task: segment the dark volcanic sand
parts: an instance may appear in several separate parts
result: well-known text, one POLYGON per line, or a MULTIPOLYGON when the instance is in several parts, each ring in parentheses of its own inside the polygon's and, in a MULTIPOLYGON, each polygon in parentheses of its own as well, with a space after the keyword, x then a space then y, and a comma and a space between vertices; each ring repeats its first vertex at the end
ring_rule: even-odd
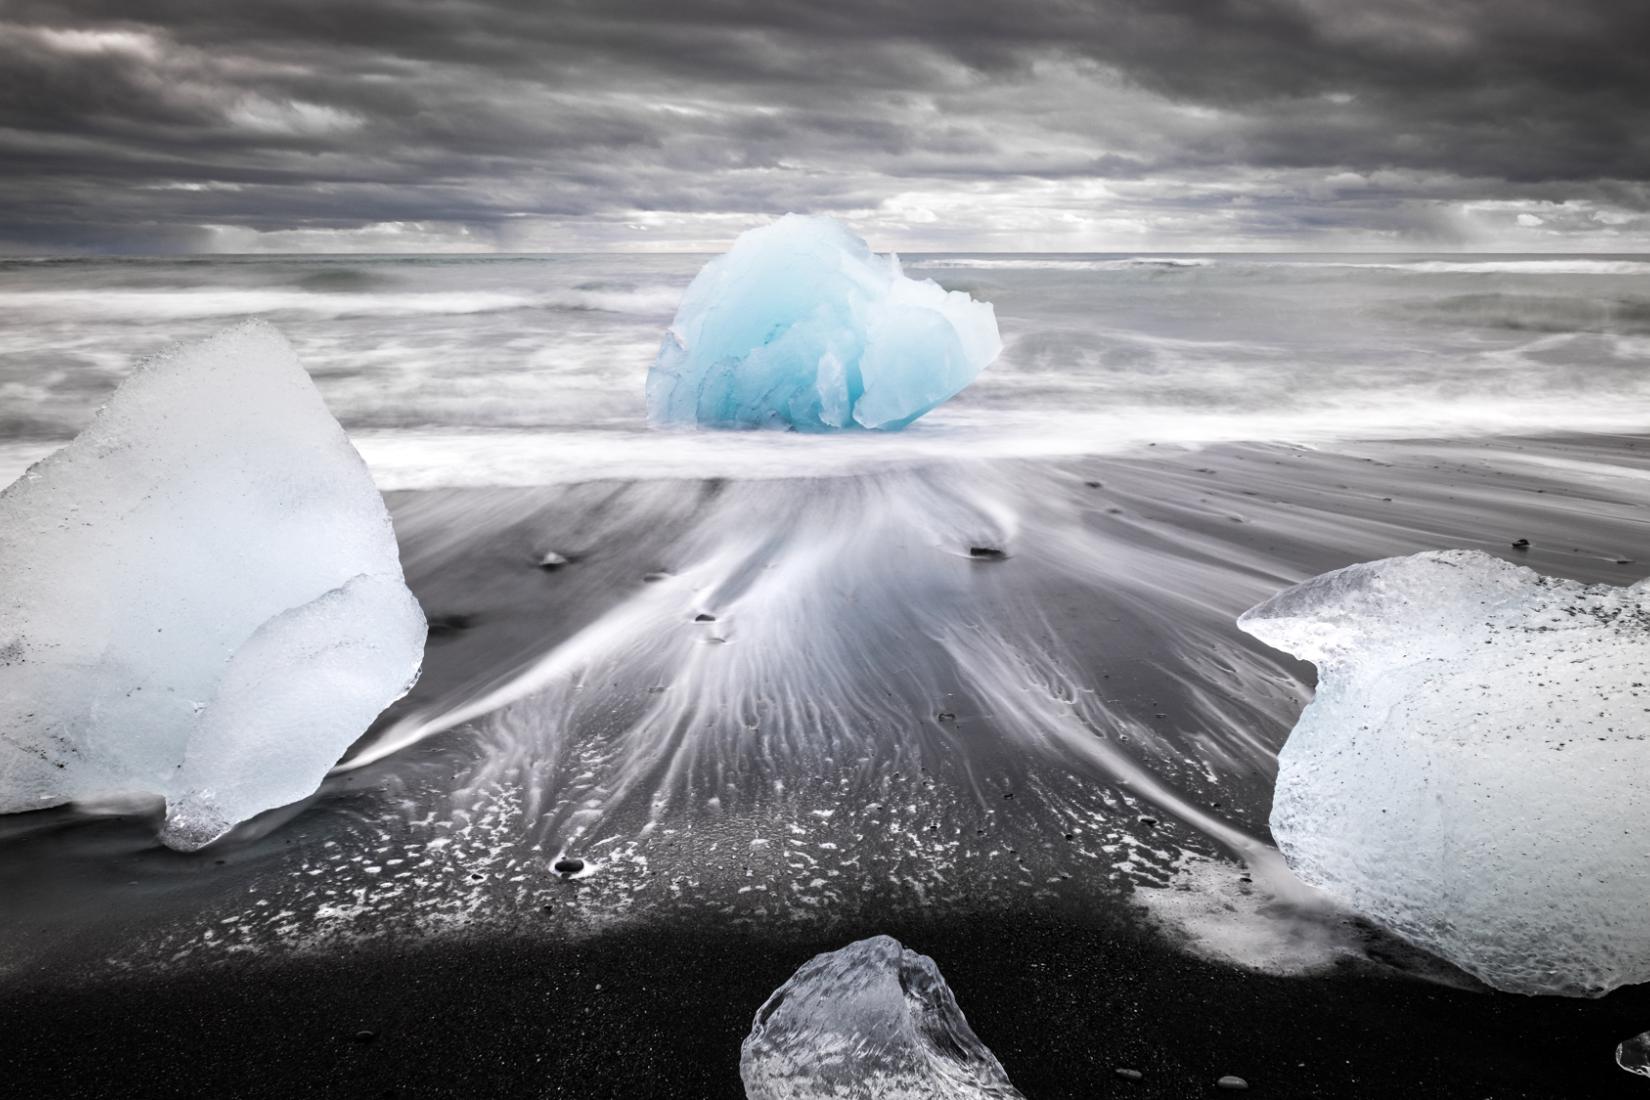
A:
MULTIPOLYGON (((963 860, 925 881, 907 874, 934 851, 870 837, 858 891, 820 920, 769 920, 764 909, 662 909, 656 886, 672 867, 754 859, 692 838, 747 834, 682 818, 684 848, 651 850, 659 877, 636 879, 633 918, 572 938, 536 904, 565 889, 609 901, 633 888, 613 874, 570 885, 550 873, 560 832, 528 853, 544 867, 518 894, 483 899, 488 926, 426 939, 414 930, 422 896, 365 911, 351 931, 378 941, 293 955, 265 925, 234 958, 201 949, 184 961, 165 961, 257 889, 271 894, 327 839, 360 844, 372 789, 424 798, 408 771, 441 790, 471 758, 466 741, 436 739, 334 781, 309 805, 200 857, 153 852, 137 825, 80 824, 68 813, 13 819, 0 842, 0 1077, 28 1096, 738 1097, 737 1050, 758 1005, 807 958, 866 935, 886 933, 935 958, 972 1024, 1028 1097, 1198 1096, 1230 1072, 1264 1096, 1584 1097, 1640 1094, 1647 1084, 1613 1066, 1614 1043, 1650 1026, 1650 989, 1621 991, 1594 1003, 1498 995, 1364 963, 1309 977, 1270 977, 1190 957, 1140 920, 1122 883, 1109 893, 1079 877, 1067 891, 1020 892, 987 862, 963 860), (1139 1083, 1114 1076, 1117 1066, 1143 1070, 1139 1083)), ((1285 736, 1305 667, 1264 652, 1230 626, 1234 614, 1281 585, 1355 561, 1448 546, 1478 547, 1556 575, 1625 584, 1650 572, 1645 496, 1650 446, 1633 438, 1361 445, 1331 452, 1246 446, 1010 466, 1002 482, 1023 494, 1019 530, 951 529, 956 556, 914 566, 904 580, 942 574, 1010 641, 1027 636, 1020 613, 1070 644, 1061 656, 1104 687, 1109 713, 1148 726, 1185 754, 1214 744, 1220 784, 1206 788, 1171 755, 1161 778, 1241 828, 1263 832, 1272 752, 1285 736), (1005 550, 1002 559, 969 559, 974 545, 1005 550)), ((440 629, 418 691, 388 719, 478 690, 662 582, 644 576, 693 566, 670 558, 698 537, 713 558, 717 502, 784 500, 784 485, 687 484, 397 495, 392 501, 412 585, 440 629), (549 571, 539 564, 550 550, 573 559, 549 571)), ((989 790, 992 829, 1018 841, 1041 875, 1071 859, 1049 823, 1070 805, 1023 785, 1010 803, 989 786, 1010 769, 1049 770, 1004 737, 1005 715, 916 695, 881 704, 932 727, 915 753, 868 774, 932 766, 943 793, 953 759, 989 790)), ((847 610, 849 630, 898 644, 898 590, 847 610)), ((697 603, 683 606, 684 630, 728 630, 732 655, 753 624, 697 603)), ((1155 844, 1214 851, 1168 812, 1161 827, 1121 822, 1155 844)), ((913 647, 910 666, 948 688, 942 663, 913 647)), ((856 489, 819 488, 851 524, 856 489)), ((947 829, 974 835, 966 800, 941 817, 947 829)), ((830 603, 795 630, 828 635, 830 603)), ((878 546, 842 545, 874 567, 878 546)))
POLYGON ((1650 989, 1636 987, 1593 1002, 1476 993, 1360 970, 1334 977, 1282 978, 1251 974, 1189 958, 1127 928, 1076 927, 1027 918, 987 917, 845 929, 805 942, 784 942, 703 928, 624 931, 574 947, 536 940, 422 947, 128 981, 79 992, 9 989, 0 999, 0 1073, 25 1095, 63 1097, 398 1097, 739 1098, 738 1049, 758 1005, 808 957, 874 932, 887 932, 936 959, 974 1028, 1030 1099, 1213 1096, 1217 1077, 1231 1072, 1248 1079, 1253 1095, 1275 1097, 1630 1097, 1643 1095, 1646 1083, 1613 1065, 1613 1044, 1650 1024, 1650 989), (1143 1070, 1139 1083, 1115 1076, 1117 1066, 1143 1070))

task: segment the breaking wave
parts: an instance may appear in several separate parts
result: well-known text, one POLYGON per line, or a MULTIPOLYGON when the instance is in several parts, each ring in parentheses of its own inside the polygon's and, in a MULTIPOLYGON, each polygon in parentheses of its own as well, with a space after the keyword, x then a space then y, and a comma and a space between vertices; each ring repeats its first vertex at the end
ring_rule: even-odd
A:
POLYGON ((140 322, 289 314, 312 318, 385 317, 484 314, 531 310, 590 311, 668 317, 675 309, 678 293, 674 288, 577 289, 538 293, 498 291, 432 291, 353 293, 288 289, 45 290, 0 291, 0 313, 27 316, 53 315, 68 320, 125 320, 140 322))
POLYGON ((1147 256, 1110 259, 1012 258, 979 258, 975 257, 920 259, 912 259, 907 266, 914 268, 943 268, 997 270, 1101 271, 1120 271, 1146 269, 1173 269, 1203 267, 1216 262, 1207 258, 1181 257, 1151 257, 1147 256))

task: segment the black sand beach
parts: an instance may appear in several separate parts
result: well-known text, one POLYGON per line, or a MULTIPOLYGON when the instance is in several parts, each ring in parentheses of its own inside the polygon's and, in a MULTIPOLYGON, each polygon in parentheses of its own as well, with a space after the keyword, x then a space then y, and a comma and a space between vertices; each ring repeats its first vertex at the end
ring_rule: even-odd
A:
MULTIPOLYGON (((382 722, 314 800, 193 857, 152 849, 137 825, 55 813, 12 819, 4 836, 0 1069, 35 1095, 738 1097, 737 1047, 761 1001, 811 955, 880 932, 934 957, 973 1025, 1027 1097, 1198 1096, 1235 1073, 1259 1096, 1627 1096, 1642 1084, 1613 1065, 1613 1044, 1650 1025, 1650 994, 1631 988, 1592 1003, 1494 994, 1378 934, 1318 914, 1332 949, 1259 972, 1209 958, 1248 949, 1145 914, 1138 897, 1200 888, 1187 869, 1206 865, 1236 884, 1231 837, 1264 838, 1272 757, 1306 694, 1311 670, 1265 651, 1231 626, 1236 613, 1282 585, 1355 561, 1442 547, 1475 547, 1562 577, 1627 584, 1650 571, 1643 502, 1650 442, 1629 437, 1338 446, 1231 446, 1046 463, 984 464, 829 482, 713 482, 694 487, 614 484, 391 496, 410 583, 438 628, 420 687, 382 722), (699 715, 666 744, 640 743, 636 702, 654 684, 773 705, 756 720, 699 715), (1051 684, 1067 674, 1098 690, 1089 698, 1051 687, 1049 717, 1026 722, 991 704, 996 667, 980 656, 1035 651, 1051 684), (404 888, 342 854, 366 843, 425 850, 404 888), (793 640, 815 658, 846 639, 866 661, 821 662, 823 685, 774 678, 793 640), (847 717, 792 708, 813 689, 865 703, 847 717), (502 688, 503 721, 463 719, 465 702, 502 688), (547 865, 563 852, 592 859, 589 876, 567 882, 547 865), (564 717, 575 749, 527 722, 547 710, 564 717), (747 768, 725 770, 760 730, 779 731, 747 768), (836 556, 799 573, 796 545, 822 545, 836 556), (773 794, 776 777, 823 788, 773 794), (712 561, 705 585, 670 588, 712 561), (806 817, 806 838, 785 841, 783 829, 806 817), (374 761, 412 730, 424 738, 374 761), (428 844, 434 817, 452 841, 428 844), (942 579, 913 591, 918 569, 942 579)), ((1245 930, 1272 921, 1260 904, 1230 915, 1245 930)))
POLYGON ((4 1074, 36 1094, 66 1097, 397 1097, 739 1098, 738 1049, 757 1006, 806 958, 871 933, 888 932, 938 961, 974 1028, 1027 1097, 1059 1100, 1101 1096, 1170 1098, 1217 1095, 1216 1079, 1237 1073, 1257 1096, 1299 1098, 1372 1096, 1554 1098, 1638 1096, 1643 1083, 1614 1066, 1613 1047, 1650 1021, 1650 994, 1638 987, 1593 1002, 1527 998, 1451 988, 1360 968, 1331 976, 1275 978, 1189 958, 1127 923, 1051 923, 1032 914, 984 914, 932 923, 884 922, 784 940, 702 928, 634 929, 572 945, 537 938, 418 946, 110 981, 74 991, 10 986, 0 1000, 4 1074), (1140 1081, 1121 1079, 1116 1068, 1139 1069, 1140 1081))

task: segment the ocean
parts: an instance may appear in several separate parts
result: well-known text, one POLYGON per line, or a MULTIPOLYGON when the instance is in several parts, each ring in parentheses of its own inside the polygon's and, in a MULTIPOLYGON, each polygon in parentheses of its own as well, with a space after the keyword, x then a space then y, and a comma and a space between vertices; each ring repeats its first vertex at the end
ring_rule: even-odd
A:
POLYGON ((645 431, 642 384, 679 296, 706 256, 598 254, 540 256, 317 256, 0 260, 0 476, 10 477, 79 430, 135 361, 244 317, 263 317, 283 330, 384 488, 542 484, 602 477, 793 475, 868 468, 922 456, 1029 457, 1121 452, 1150 443, 1332 440, 1632 429, 1650 388, 1650 260, 1630 256, 1480 255, 907 255, 907 270, 994 303, 1006 349, 967 391, 899 436, 671 435, 645 431))

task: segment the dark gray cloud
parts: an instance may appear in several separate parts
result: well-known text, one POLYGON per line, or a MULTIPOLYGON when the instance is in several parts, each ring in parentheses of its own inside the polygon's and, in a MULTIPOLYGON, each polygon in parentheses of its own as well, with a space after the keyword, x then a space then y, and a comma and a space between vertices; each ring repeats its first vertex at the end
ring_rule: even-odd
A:
POLYGON ((568 248, 702 245, 785 209, 838 213, 900 247, 1061 248, 1335 245, 1643 248, 1650 240, 1650 7, 1611 0, 1024 0, 1017 2, 622 0, 0 0, 0 245, 15 251, 359 247, 568 248))

